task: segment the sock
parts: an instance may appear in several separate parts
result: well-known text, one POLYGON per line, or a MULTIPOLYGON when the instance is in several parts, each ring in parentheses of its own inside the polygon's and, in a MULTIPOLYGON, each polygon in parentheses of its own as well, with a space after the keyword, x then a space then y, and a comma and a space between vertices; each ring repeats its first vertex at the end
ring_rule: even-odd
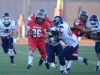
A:
POLYGON ((69 61, 67 60, 65 60, 66 65, 67 65, 69 61))
POLYGON ((97 63, 97 67, 98 65, 100 68, 100 61, 98 61, 97 63))
POLYGON ((62 65, 60 65, 60 71, 64 70, 62 65))
POLYGON ((66 73, 66 65, 64 65, 63 68, 66 73))
POLYGON ((79 62, 80 61, 83 61, 83 57, 78 57, 79 62))
POLYGON ((11 63, 14 63, 14 56, 10 56, 11 63))
POLYGON ((31 65, 33 61, 33 56, 29 56, 28 59, 28 66, 30 64, 31 65))
POLYGON ((72 64, 73 60, 70 60, 68 63, 67 68, 70 68, 72 64))

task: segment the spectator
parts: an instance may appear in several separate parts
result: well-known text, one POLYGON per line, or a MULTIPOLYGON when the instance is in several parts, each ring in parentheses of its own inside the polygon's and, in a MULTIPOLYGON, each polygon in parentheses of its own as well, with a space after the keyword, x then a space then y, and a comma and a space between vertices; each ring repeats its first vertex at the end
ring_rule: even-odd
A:
POLYGON ((18 33, 18 39, 22 37, 24 38, 25 32, 25 26, 24 28, 25 22, 24 15, 22 14, 20 14, 18 21, 18 29, 17 27, 18 33))

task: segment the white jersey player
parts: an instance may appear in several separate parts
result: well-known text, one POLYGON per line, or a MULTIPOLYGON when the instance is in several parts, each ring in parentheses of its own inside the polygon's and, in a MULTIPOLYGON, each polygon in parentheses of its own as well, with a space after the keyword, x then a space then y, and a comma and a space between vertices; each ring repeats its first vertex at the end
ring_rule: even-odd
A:
MULTIPOLYGON (((66 22, 65 22, 61 16, 55 16, 53 20, 51 21, 54 22, 56 29, 56 31, 52 31, 52 33, 51 31, 52 35, 58 35, 59 38, 64 42, 66 46, 58 55, 58 56, 60 63, 60 75, 63 75, 61 74, 66 75, 69 73, 66 71, 65 58, 68 60, 78 60, 78 57, 76 56, 72 56, 74 52, 78 49, 78 41, 76 36, 71 32, 70 28, 66 22)), ((85 64, 87 61, 88 60, 84 60, 85 64)))
POLYGON ((91 32, 86 34, 86 37, 89 39, 91 39, 95 41, 95 51, 97 54, 98 60, 97 65, 95 69, 95 71, 99 71, 100 69, 100 24, 99 17, 96 15, 92 15, 89 20, 90 21, 86 24, 86 28, 88 28, 92 30, 91 32))
POLYGON ((4 18, 1 20, 0 21, 0 33, 1 39, 1 43, 4 53, 9 54, 10 58, 11 65, 14 66, 15 65, 14 60, 14 52, 13 41, 13 37, 14 31, 17 26, 14 20, 11 20, 10 17, 9 13, 4 13, 2 17, 4 18))

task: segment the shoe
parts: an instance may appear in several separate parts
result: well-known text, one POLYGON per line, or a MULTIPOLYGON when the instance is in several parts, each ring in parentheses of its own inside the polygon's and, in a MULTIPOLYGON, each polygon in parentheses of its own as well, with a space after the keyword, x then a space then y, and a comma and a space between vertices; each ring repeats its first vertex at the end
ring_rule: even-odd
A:
POLYGON ((10 64, 13 66, 15 66, 15 64, 13 63, 10 64))
POLYGON ((46 68, 49 69, 50 69, 50 66, 48 62, 46 63, 45 64, 46 68))
POLYGON ((61 70, 59 75, 63 75, 64 70, 61 70))
POLYGON ((67 68, 67 72, 69 73, 70 72, 70 68, 67 68))
POLYGON ((88 58, 83 58, 83 62, 87 65, 88 65, 88 58))
POLYGON ((27 69, 31 69, 29 68, 32 67, 30 64, 26 66, 27 69))
POLYGON ((57 67, 58 63, 55 61, 56 62, 54 62, 57 67))
POLYGON ((41 66, 44 60, 41 58, 40 59, 38 63, 39 66, 41 66))
POLYGON ((15 50, 13 50, 15 55, 16 53, 17 55, 17 51, 15 50))
POLYGON ((59 75, 67 75, 69 73, 67 71, 61 70, 59 75))
POLYGON ((100 69, 100 67, 98 65, 95 69, 95 71, 99 71, 100 69))
POLYGON ((63 75, 68 75, 68 73, 69 72, 65 71, 64 70, 63 75))
POLYGON ((51 63, 50 66, 51 67, 55 69, 57 69, 57 67, 55 63, 51 63))

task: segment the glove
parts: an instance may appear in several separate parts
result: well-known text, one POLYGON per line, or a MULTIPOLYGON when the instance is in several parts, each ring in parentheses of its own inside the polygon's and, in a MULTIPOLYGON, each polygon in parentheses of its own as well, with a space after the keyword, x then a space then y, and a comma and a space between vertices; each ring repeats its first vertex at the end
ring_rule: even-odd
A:
POLYGON ((90 35, 86 35, 85 36, 87 39, 91 39, 91 36, 90 35))
POLYGON ((53 35, 49 35, 49 38, 53 37, 53 35))
POLYGON ((81 31, 79 31, 78 34, 80 37, 84 35, 85 32, 81 31))
POLYGON ((30 29, 25 35, 26 37, 34 35, 33 34, 33 33, 30 29))
POLYGON ((52 35, 57 35, 58 36, 59 35, 59 31, 52 31, 54 30, 51 31, 52 35))

